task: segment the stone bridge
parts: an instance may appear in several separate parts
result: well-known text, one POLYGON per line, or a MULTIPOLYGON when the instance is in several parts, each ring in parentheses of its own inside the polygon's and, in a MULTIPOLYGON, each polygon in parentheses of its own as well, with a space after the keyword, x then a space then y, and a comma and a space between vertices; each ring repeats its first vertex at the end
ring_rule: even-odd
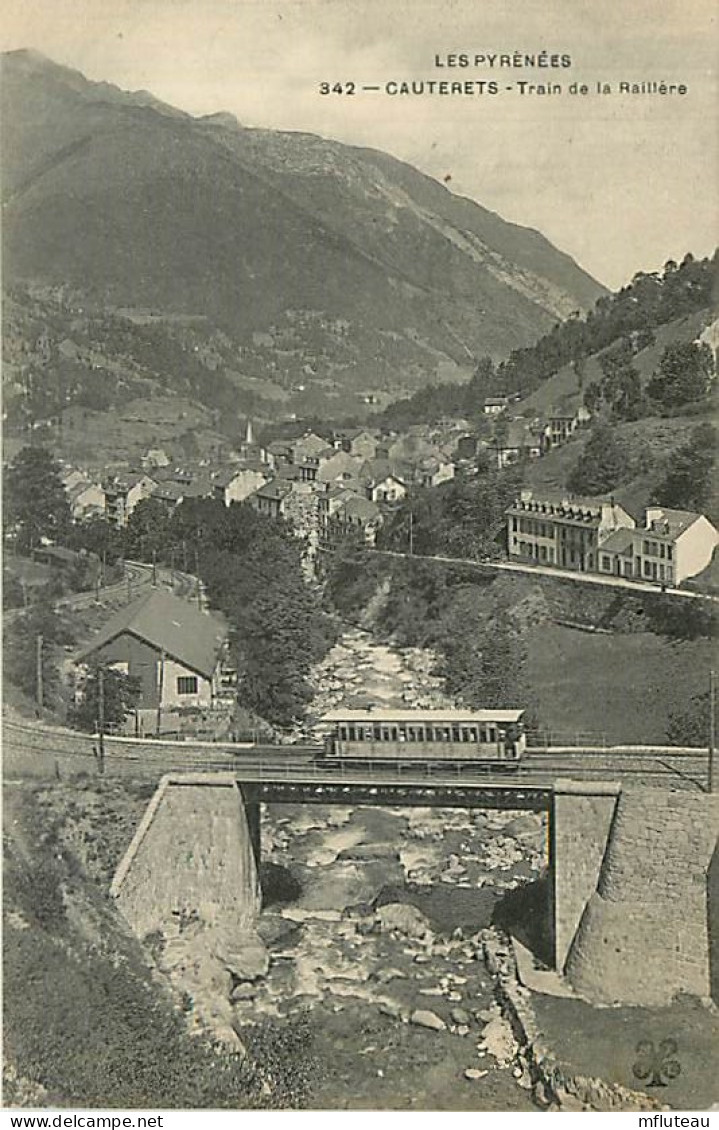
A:
POLYGON ((238 769, 228 772, 168 774, 163 778, 112 883, 112 893, 133 929, 142 938, 170 916, 194 915, 224 928, 244 930, 260 910, 260 805, 264 802, 523 809, 548 813, 549 915, 553 936, 555 965, 583 996, 601 1003, 662 1004, 681 991, 708 998, 717 972, 719 929, 717 914, 719 794, 622 787, 620 783, 461 779, 441 772, 430 780, 370 776, 358 771, 342 776, 295 771, 246 782, 238 769))

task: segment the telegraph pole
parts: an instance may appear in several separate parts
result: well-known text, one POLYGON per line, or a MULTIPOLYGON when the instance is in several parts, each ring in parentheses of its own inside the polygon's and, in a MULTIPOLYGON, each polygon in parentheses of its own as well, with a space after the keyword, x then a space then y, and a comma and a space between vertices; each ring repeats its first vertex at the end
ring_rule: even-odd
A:
POLYGON ((158 683, 158 699, 156 725, 156 736, 160 736, 161 731, 162 711, 162 702, 164 690, 165 662, 165 653, 163 649, 160 659, 158 683))
POLYGON ((43 671, 43 638, 42 634, 38 634, 36 638, 36 698, 38 711, 42 710, 44 702, 43 671))
POLYGON ((152 585, 155 586, 157 585, 157 556, 156 549, 153 548, 152 553, 152 585))
POLYGON ((716 791, 715 755, 716 739, 716 674, 714 670, 710 670, 710 675, 709 698, 709 737, 708 760, 708 791, 712 793, 716 791))
POLYGON ((409 556, 413 556, 414 546, 414 536, 413 513, 410 508, 409 515, 409 556))
POLYGON ((98 710, 98 726, 99 768, 101 773, 104 772, 104 760, 105 748, 104 744, 105 728, 105 686, 104 682, 105 674, 103 667, 98 667, 97 674, 98 710))

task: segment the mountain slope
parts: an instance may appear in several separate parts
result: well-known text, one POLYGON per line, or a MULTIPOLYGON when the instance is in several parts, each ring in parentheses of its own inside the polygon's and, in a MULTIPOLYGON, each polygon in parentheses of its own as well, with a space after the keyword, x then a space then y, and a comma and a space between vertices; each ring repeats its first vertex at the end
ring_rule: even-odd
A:
POLYGON ((388 155, 307 135, 245 129, 225 113, 197 119, 158 102, 145 92, 129 94, 107 84, 92 82, 29 51, 4 55, 2 76, 4 235, 5 277, 81 291, 91 304, 203 315, 238 342, 237 366, 249 376, 276 378, 285 354, 308 380, 357 387, 412 388, 441 373, 462 375, 483 352, 498 356, 534 340, 560 317, 592 305, 603 288, 538 233, 512 225, 388 155), (259 351, 253 334, 270 335, 259 351))

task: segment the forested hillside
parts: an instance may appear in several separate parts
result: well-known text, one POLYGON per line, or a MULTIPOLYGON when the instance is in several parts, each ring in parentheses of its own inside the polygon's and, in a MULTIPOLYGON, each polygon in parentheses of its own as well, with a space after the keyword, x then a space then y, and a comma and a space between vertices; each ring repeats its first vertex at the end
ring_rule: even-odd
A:
MULTIPOLYGON (((534 345, 512 351, 508 359, 495 364, 489 356, 482 359, 469 383, 426 387, 410 398, 396 402, 385 410, 381 419, 388 426, 400 427, 449 415, 474 419, 481 416, 484 397, 497 394, 516 395, 519 399, 511 410, 519 414, 543 409, 546 399, 530 395, 561 373, 594 409, 602 399, 615 400, 619 407, 626 401, 631 410, 647 416, 655 407, 671 409, 694 399, 695 384, 678 391, 672 388, 672 380, 656 383, 644 408, 637 406, 636 382, 630 371, 632 359, 653 345, 661 328, 704 311, 706 323, 718 306, 717 271, 719 260, 716 255, 711 259, 696 260, 688 254, 679 266, 671 260, 660 273, 637 273, 629 284, 615 294, 602 296, 585 316, 574 315, 556 325, 534 345)), ((701 331, 701 317, 687 330, 677 332, 681 345, 686 346, 686 337, 701 331)), ((561 384, 551 390, 554 401, 561 401, 566 388, 561 384)))

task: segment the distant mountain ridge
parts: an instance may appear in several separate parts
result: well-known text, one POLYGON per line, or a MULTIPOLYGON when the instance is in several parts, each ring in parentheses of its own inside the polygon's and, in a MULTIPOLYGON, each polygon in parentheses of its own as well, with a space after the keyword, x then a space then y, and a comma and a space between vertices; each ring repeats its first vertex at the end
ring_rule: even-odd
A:
POLYGON ((236 367, 248 377, 324 387, 412 389, 439 375, 468 375, 479 355, 499 357, 536 339, 558 319, 592 306, 605 289, 537 232, 507 222, 391 156, 310 135, 245 128, 224 111, 195 119, 143 92, 128 93, 108 83, 96 83, 33 52, 15 51, 2 57, 4 247, 5 278, 78 291, 97 307, 151 309, 161 313, 202 315, 238 343, 236 367))

